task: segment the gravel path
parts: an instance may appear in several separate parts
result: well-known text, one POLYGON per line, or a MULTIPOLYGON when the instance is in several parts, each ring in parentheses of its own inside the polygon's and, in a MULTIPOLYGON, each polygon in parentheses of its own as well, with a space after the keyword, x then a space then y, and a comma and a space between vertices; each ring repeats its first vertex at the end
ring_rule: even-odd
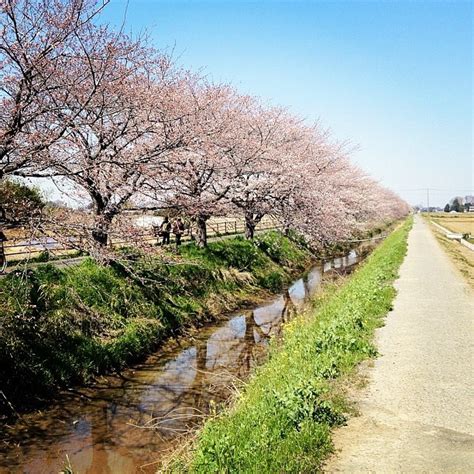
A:
POLYGON ((474 302, 473 294, 440 246, 421 217, 416 216, 414 226, 409 236, 408 254, 400 270, 400 277, 396 284, 398 292, 392 312, 388 315, 385 326, 378 331, 377 344, 381 355, 369 371, 369 385, 357 396, 360 416, 350 420, 349 425, 336 431, 335 436, 336 455, 326 465, 325 472, 428 473, 474 473, 474 334, 473 330, 474 302))

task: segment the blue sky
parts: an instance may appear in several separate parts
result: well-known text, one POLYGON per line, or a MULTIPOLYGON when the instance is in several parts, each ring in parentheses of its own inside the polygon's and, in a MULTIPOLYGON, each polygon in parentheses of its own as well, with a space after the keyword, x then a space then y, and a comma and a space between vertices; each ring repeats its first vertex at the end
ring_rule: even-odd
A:
MULTIPOLYGON (((430 204, 443 205, 451 196, 468 194, 473 188, 472 127, 473 100, 472 95, 472 3, 459 1, 344 1, 201 1, 129 0, 125 23, 127 30, 136 33, 148 30, 157 46, 173 48, 181 65, 202 70, 214 80, 231 82, 240 90, 289 109, 311 121, 318 118, 340 139, 349 139, 360 146, 353 159, 374 177, 412 203, 426 203, 426 192, 420 189, 430 187, 430 204)), ((103 15, 103 21, 120 26, 125 12, 127 0, 112 0, 103 15)))

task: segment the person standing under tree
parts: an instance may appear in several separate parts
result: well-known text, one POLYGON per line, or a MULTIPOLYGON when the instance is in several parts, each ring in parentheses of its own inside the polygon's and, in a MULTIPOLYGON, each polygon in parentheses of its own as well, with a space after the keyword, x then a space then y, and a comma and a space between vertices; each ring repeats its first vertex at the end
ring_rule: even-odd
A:
POLYGON ((160 227, 160 234, 162 237, 162 245, 165 245, 170 243, 171 224, 168 217, 166 216, 163 221, 160 227))
POLYGON ((185 229, 184 223, 180 217, 178 217, 175 221, 173 227, 173 232, 175 236, 176 248, 177 251, 179 251, 179 247, 181 244, 181 239, 185 229))
POLYGON ((3 232, 1 228, 0 229, 0 274, 4 272, 6 267, 7 262, 6 261, 6 257, 4 247, 4 243, 8 240, 6 236, 3 232))

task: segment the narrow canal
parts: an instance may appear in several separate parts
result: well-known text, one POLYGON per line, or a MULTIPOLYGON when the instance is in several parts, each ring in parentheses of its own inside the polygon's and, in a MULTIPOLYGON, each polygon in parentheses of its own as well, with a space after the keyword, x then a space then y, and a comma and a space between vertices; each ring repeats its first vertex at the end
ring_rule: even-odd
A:
POLYGON ((322 284, 326 272, 349 271, 361 258, 354 250, 347 255, 315 266, 302 278, 297 280, 286 291, 255 309, 236 312, 218 323, 200 329, 195 336, 176 341, 171 341, 141 364, 126 370, 119 375, 104 377, 92 386, 69 391, 61 395, 47 410, 28 415, 11 427, 4 427, 0 437, 0 472, 58 473, 66 466, 66 455, 75 472, 79 474, 156 472, 163 456, 178 442, 179 438, 201 422, 202 418, 216 405, 228 398, 230 391, 237 380, 246 379, 252 368, 264 359, 269 339, 280 331, 281 325, 306 303, 322 284))

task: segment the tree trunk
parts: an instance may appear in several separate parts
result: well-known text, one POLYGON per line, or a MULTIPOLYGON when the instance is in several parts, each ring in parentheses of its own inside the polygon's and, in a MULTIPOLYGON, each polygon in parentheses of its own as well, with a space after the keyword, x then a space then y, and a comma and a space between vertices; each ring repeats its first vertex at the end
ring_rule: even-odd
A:
POLYGON ((97 216, 94 224, 94 228, 92 230, 92 236, 94 243, 101 247, 107 246, 108 240, 109 228, 111 223, 109 219, 108 219, 103 216, 97 216))
POLYGON ((112 217, 101 215, 96 215, 95 219, 94 226, 91 233, 92 239, 92 249, 91 256, 98 261, 104 264, 109 263, 109 258, 107 254, 107 245, 109 241, 109 234, 110 228, 112 221, 112 217))
POLYGON ((196 238, 197 246, 201 248, 203 248, 207 247, 207 225, 206 223, 208 219, 208 217, 203 215, 198 215, 196 220, 197 224, 197 234, 196 238))
POLYGON ((94 226, 91 233, 93 241, 93 244, 99 248, 107 246, 108 240, 108 236, 111 223, 112 223, 113 215, 112 213, 108 212, 106 199, 99 195, 95 195, 97 196, 92 196, 94 204, 94 209, 95 213, 94 220, 94 226))
POLYGON ((245 218, 245 235, 246 239, 251 240, 254 238, 256 224, 253 213, 246 213, 245 218))
POLYGON ((101 226, 96 226, 92 231, 92 236, 95 244, 96 244, 101 247, 103 247, 107 246, 108 240, 108 231, 103 227, 105 226, 99 225, 101 226))

